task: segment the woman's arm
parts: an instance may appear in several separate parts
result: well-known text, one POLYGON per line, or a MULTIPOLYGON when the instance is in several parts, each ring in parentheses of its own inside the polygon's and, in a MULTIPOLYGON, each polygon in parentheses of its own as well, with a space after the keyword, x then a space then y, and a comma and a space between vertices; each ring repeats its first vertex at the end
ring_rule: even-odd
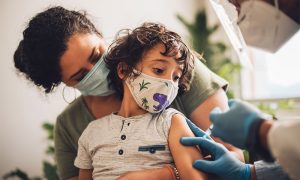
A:
POLYGON ((78 179, 78 170, 79 169, 74 166, 74 160, 76 156, 77 152, 71 145, 70 139, 71 139, 70 133, 67 132, 65 127, 61 118, 57 118, 57 119, 54 131, 54 136, 55 152, 55 156, 57 164, 57 167, 58 173, 60 177, 59 178, 63 180, 74 180, 78 179))
POLYGON ((222 89, 218 89, 214 94, 207 98, 204 102, 194 109, 190 115, 191 120, 200 128, 203 130, 204 130, 208 129, 211 124, 211 123, 209 119, 209 115, 212 109, 216 107, 220 107, 222 111, 228 110, 228 99, 224 90, 222 89))
POLYGON ((203 158, 199 149, 195 147, 189 147, 181 145, 179 141, 181 137, 192 136, 194 136, 192 132, 189 128, 185 120, 185 119, 186 118, 179 114, 175 114, 172 118, 171 124, 168 141, 170 149, 171 152, 175 162, 176 168, 178 169, 179 173, 181 179, 195 179, 199 180, 203 179, 207 179, 207 178, 206 174, 195 169, 193 166, 194 161, 203 158))
POLYGON ((180 110, 199 127, 203 130, 206 130, 210 125, 209 115, 211 110, 215 107, 219 107, 223 110, 228 109, 227 97, 225 93, 228 83, 223 79, 208 69, 201 61, 196 59, 194 69, 193 78, 192 82, 190 86, 190 90, 186 92, 181 96, 179 98, 179 105, 175 105, 174 108, 180 110))
POLYGON ((80 169, 79 171, 79 175, 78 180, 93 180, 92 175, 93 169, 80 169))

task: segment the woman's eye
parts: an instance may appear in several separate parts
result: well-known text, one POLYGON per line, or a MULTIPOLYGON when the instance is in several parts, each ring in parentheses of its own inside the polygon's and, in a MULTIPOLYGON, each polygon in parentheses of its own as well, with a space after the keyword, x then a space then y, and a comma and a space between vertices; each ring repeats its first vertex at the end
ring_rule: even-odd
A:
POLYGON ((85 76, 81 76, 77 78, 74 79, 78 82, 80 82, 84 77, 85 76))
POLYGON ((153 71, 158 74, 164 73, 163 72, 164 70, 159 68, 153 68, 153 71))
POLYGON ((84 72, 86 73, 82 73, 77 77, 74 79, 78 82, 79 82, 86 76, 88 72, 84 72))
POLYGON ((102 55, 103 54, 100 54, 96 56, 92 59, 91 64, 96 64, 100 59, 102 55))

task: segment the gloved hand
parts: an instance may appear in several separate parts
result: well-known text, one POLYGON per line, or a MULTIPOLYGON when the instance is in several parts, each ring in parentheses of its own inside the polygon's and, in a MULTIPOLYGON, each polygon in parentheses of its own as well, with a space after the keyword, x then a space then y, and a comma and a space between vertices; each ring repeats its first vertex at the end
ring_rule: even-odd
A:
POLYGON ((195 168, 205 172, 214 174, 221 177, 222 179, 231 180, 231 179, 238 180, 249 180, 251 175, 251 170, 249 164, 245 164, 240 161, 233 156, 223 145, 202 137, 184 137, 179 140, 184 145, 192 146, 197 145, 202 149, 210 153, 212 157, 212 160, 196 160, 193 165, 195 168))
POLYGON ((188 119, 186 117, 186 121, 189 127, 192 131, 196 137, 203 137, 209 139, 213 141, 213 140, 210 136, 205 133, 206 132, 196 126, 195 124, 188 119))
POLYGON ((251 127, 251 133, 255 133, 259 127, 260 123, 266 116, 255 107, 245 102, 237 100, 229 100, 229 111, 223 112, 218 108, 213 109, 210 114, 210 119, 213 124, 212 133, 211 135, 218 137, 225 141, 234 145, 237 147, 245 149, 249 140, 249 131, 251 127))

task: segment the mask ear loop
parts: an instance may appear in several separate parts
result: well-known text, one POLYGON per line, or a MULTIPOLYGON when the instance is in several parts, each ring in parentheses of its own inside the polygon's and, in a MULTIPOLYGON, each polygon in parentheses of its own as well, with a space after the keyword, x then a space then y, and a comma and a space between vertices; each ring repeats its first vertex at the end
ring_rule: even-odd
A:
POLYGON ((74 87, 72 87, 74 94, 75 98, 71 101, 67 101, 67 99, 65 97, 65 90, 67 86, 66 84, 63 88, 62 95, 63 98, 66 103, 70 104, 76 100, 77 98, 77 96, 76 91, 74 87))

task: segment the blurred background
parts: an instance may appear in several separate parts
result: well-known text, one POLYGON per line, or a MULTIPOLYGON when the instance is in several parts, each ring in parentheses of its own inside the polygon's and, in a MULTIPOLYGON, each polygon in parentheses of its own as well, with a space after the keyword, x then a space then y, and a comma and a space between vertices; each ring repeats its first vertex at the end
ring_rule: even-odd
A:
MULTIPOLYGON (((22 36, 22 32, 31 17, 50 6, 61 5, 66 8, 87 11, 91 19, 103 34, 108 44, 112 41, 117 31, 123 28, 133 28, 146 21, 161 22, 171 29, 179 33, 191 47, 204 56, 204 63, 215 72, 230 82, 228 97, 242 98, 256 105, 262 110, 271 114, 279 119, 300 119, 300 107, 299 102, 300 98, 300 53, 296 53, 300 45, 300 33, 296 34, 291 41, 275 54, 271 54, 249 47, 248 51, 250 66, 244 66, 239 57, 233 49, 226 34, 221 26, 217 17, 207 1, 203 0, 162 0, 154 0, 150 1, 142 0, 111 0, 107 1, 101 0, 28 0, 24 1, 10 0, 0 0, 0 22, 1 26, 0 43, 0 72, 1 82, 0 95, 1 99, 0 106, 1 119, 0 142, 0 177, 10 173, 25 177, 25 173, 30 177, 37 177, 49 179, 55 179, 55 162, 53 158, 53 138, 52 129, 57 116, 67 104, 63 99, 62 94, 63 85, 57 88, 55 92, 46 96, 32 84, 17 74, 13 64, 13 54, 22 36)), ((70 102, 75 96, 74 89, 66 89, 66 97, 70 102)))

